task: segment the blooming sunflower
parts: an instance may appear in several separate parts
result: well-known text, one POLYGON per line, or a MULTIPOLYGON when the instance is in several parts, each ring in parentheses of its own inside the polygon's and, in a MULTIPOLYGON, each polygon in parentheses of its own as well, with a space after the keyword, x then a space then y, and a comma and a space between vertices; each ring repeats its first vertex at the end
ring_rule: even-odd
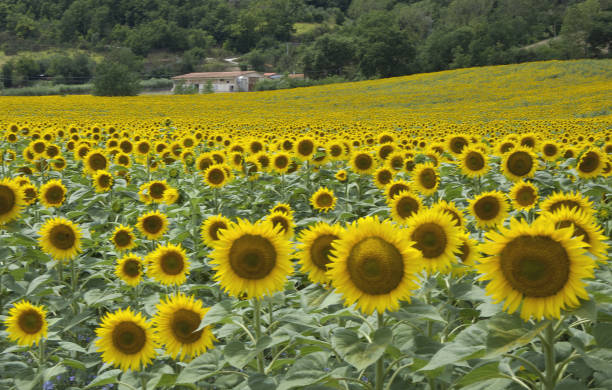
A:
POLYGON ((31 204, 35 203, 38 198, 38 193, 37 189, 33 184, 27 183, 21 187, 24 197, 24 203, 27 205, 31 205, 31 204))
POLYGON ((106 170, 108 167, 108 159, 106 155, 102 149, 92 149, 87 151, 87 153, 84 157, 83 161, 85 170, 87 173, 92 174, 98 170, 106 170))
POLYGON ((423 206, 421 199, 415 194, 409 191, 402 191, 393 198, 393 199, 388 202, 391 210, 391 216, 393 220, 399 224, 405 225, 409 217, 421 210, 423 206))
POLYGON ((417 249, 421 252, 421 256, 423 268, 429 273, 447 270, 455 260, 455 253, 457 253, 461 244, 460 237, 462 231, 456 226, 451 214, 445 212, 440 210, 430 209, 421 209, 419 212, 410 217, 406 223, 408 227, 405 234, 410 240, 414 242, 413 247, 417 249))
POLYGON ((291 217, 293 217, 293 211, 290 205, 285 203, 277 203, 270 211, 270 213, 279 212, 285 213, 291 217))
POLYGON ((342 232, 339 239, 332 243, 331 261, 327 275, 338 292, 343 295, 347 306, 356 303, 358 308, 366 314, 371 314, 375 309, 379 314, 387 310, 393 311, 399 309, 399 300, 410 301, 411 290, 417 289, 417 279, 416 274, 421 268, 419 251, 412 247, 413 242, 406 240, 402 231, 387 220, 382 222, 377 218, 370 216, 358 220, 349 225, 346 230, 342 232))
POLYGON ((410 184, 406 181, 402 179, 396 179, 389 183, 385 188, 385 194, 388 202, 390 201, 402 191, 410 191, 410 184))
POLYGON ((137 227, 142 234, 146 237, 151 240, 157 240, 164 234, 168 227, 167 217, 163 214, 158 211, 152 211, 143 215, 138 218, 137 227))
POLYGON ((19 214, 22 208, 25 204, 24 195, 22 189, 14 182, 5 178, 0 180, 0 225, 4 224, 18 217, 19 214))
POLYGON ((331 261, 330 256, 333 242, 339 239, 342 229, 338 224, 330 225, 323 222, 318 223, 302 231, 299 240, 297 247, 298 251, 298 262, 302 271, 308 274, 308 278, 315 283, 326 283, 330 280, 327 274, 328 266, 331 261))
POLYGON ((214 164, 207 168, 203 174, 204 178, 204 182, 210 187, 215 188, 220 188, 224 186, 228 181, 227 172, 225 164, 214 164))
POLYGON ((128 226, 121 225, 116 227, 110 240, 113 244, 117 250, 122 251, 131 249, 135 247, 136 245, 135 241, 136 237, 133 233, 133 228, 128 226))
POLYGON ((587 197, 583 197, 579 192, 571 192, 565 193, 559 192, 555 192, 550 195, 542 202, 540 206, 543 211, 554 212, 564 206, 570 209, 578 208, 591 216, 594 216, 593 204, 587 197))
POLYGON ((232 223, 229 219, 220 214, 215 216, 211 216, 204 220, 201 226, 201 237, 204 244, 212 248, 220 238, 222 231, 229 228, 232 223))
POLYGON ((375 160, 373 156, 369 153, 364 151, 358 151, 353 153, 350 159, 351 168, 355 172, 359 174, 364 175, 371 173, 376 167, 375 160))
POLYGON ((576 168, 579 176, 585 179, 597 177, 602 173, 606 159, 602 152, 594 148, 590 148, 581 156, 576 168))
POLYGON ((279 211, 270 213, 265 219, 275 227, 284 238, 289 239, 293 238, 295 224, 292 217, 285 213, 279 211))
POLYGON ((158 181, 160 180, 155 180, 141 185, 140 190, 147 193, 151 202, 160 203, 164 202, 164 196, 166 191, 170 188, 166 181, 167 180, 158 181))
POLYGON ((271 164, 274 170, 275 171, 280 174, 284 174, 288 170, 290 162, 291 162, 291 158, 289 154, 284 152, 279 152, 272 157, 272 164, 271 164))
POLYGON ((469 200, 470 213, 474 216, 477 226, 482 227, 492 227, 502 222, 508 214, 509 207, 503 194, 498 191, 491 191, 480 194, 476 198, 469 200))
POLYGON ((283 289, 287 276, 292 273, 293 267, 290 257, 291 250, 289 241, 276 231, 271 224, 259 222, 253 224, 244 220, 238 220, 238 223, 231 226, 223 233, 215 246, 211 256, 215 274, 214 279, 218 281, 223 289, 233 296, 238 297, 244 293, 248 297, 254 297, 259 298, 283 289))
POLYGON ((456 276, 460 276, 473 269, 479 257, 480 259, 477 242, 469 237, 469 234, 462 232, 460 236, 460 243, 457 254, 458 262, 453 264, 453 267, 451 273, 456 276))
POLYGON ((93 175, 93 182, 96 192, 99 193, 106 192, 110 190, 113 184, 113 177, 109 171, 103 170, 97 170, 93 175))
POLYGON ((180 293, 177 295, 167 297, 165 301, 161 301, 157 306, 157 312, 152 321, 160 344, 164 344, 167 352, 174 359, 178 356, 182 361, 186 356, 188 360, 196 357, 210 349, 214 348, 213 343, 216 339, 212 332, 212 328, 210 325, 198 330, 202 320, 210 308, 203 306, 202 302, 192 296, 188 297, 180 293))
POLYGON ((336 200, 337 200, 333 192, 326 187, 322 187, 317 190, 310 198, 310 202, 314 209, 320 212, 327 212, 335 208, 336 200))
POLYGON ((19 346, 31 346, 38 343, 42 338, 47 336, 47 330, 46 311, 43 306, 36 306, 25 300, 16 303, 9 311, 9 315, 4 321, 7 328, 8 336, 9 340, 16 342, 19 346))
POLYGON ((544 160, 552 162, 556 161, 559 156, 560 156, 561 150, 558 145, 555 141, 548 140, 544 142, 541 146, 541 155, 544 160))
POLYGON ((58 207, 62 205, 65 199, 65 196, 67 192, 66 188, 61 181, 56 179, 52 179, 40 187, 39 199, 42 204, 46 207, 58 207))
POLYGON ((316 146, 313 139, 309 137, 301 137, 295 144, 295 156, 304 161, 309 160, 316 150, 316 146))
POLYGON ((435 210, 441 211, 451 214, 455 226, 461 227, 465 225, 463 211, 456 206, 454 202, 448 202, 444 200, 440 200, 432 205, 431 208, 435 210))
POLYGON ((464 148, 462 153, 459 157, 461 163, 460 166, 462 173, 467 176, 473 178, 482 176, 488 172, 489 168, 487 163, 488 161, 487 155, 480 150, 475 147, 468 146, 464 148))
POLYGON ((390 183, 394 176, 395 172, 391 169, 387 167, 382 167, 377 169, 374 173, 373 178, 374 183, 379 189, 384 189, 386 185, 390 183))
POLYGON ((511 189, 509 194, 512 201, 513 207, 517 210, 528 210, 532 208, 536 205, 538 198, 538 190, 532 183, 521 181, 517 181, 511 189))
POLYGON ((137 371, 149 364, 156 355, 155 348, 157 347, 157 343, 149 322, 145 320, 141 313, 134 313, 130 308, 117 310, 113 313, 108 313, 102 318, 102 322, 95 332, 99 338, 95 341, 97 351, 102 353, 102 359, 104 362, 120 368, 125 372, 129 369, 137 371))
POLYGON ((439 176, 433 164, 429 162, 425 163, 416 165, 412 173, 412 177, 416 190, 425 196, 429 196, 434 194, 438 187, 440 180, 439 176))
POLYGON ((42 226, 39 232, 40 237, 39 242, 43 251, 58 260, 70 260, 81 251, 81 232, 78 226, 71 221, 61 217, 56 217, 47 220, 42 226))
POLYGON ((572 237, 573 228, 556 230, 546 219, 538 218, 531 226, 525 221, 511 220, 509 228, 500 227, 500 232, 490 231, 486 234, 487 242, 479 246, 479 250, 488 256, 480 259, 480 263, 475 268, 481 273, 480 280, 491 280, 485 289, 496 303, 504 301, 503 309, 509 313, 515 312, 522 303, 520 317, 527 321, 533 316, 537 320, 544 318, 560 318, 560 309, 579 306, 578 298, 589 299, 582 279, 593 277, 594 261, 587 255, 584 247, 588 245, 578 237, 572 237))
POLYGON ((527 177, 533 177, 537 166, 536 156, 530 148, 526 147, 516 147, 502 157, 502 172, 507 178, 513 181, 517 181, 527 177))
POLYGON ((143 274, 143 268, 142 259, 136 255, 131 253, 128 253, 118 260, 115 270, 115 275, 125 282, 127 284, 133 287, 137 286, 140 282, 142 278, 143 274))
POLYGON ((145 259, 147 266, 147 273, 153 278, 163 285, 180 285, 185 282, 186 276, 189 272, 190 263, 183 248, 179 245, 168 244, 164 246, 160 245, 152 252, 147 255, 145 259))

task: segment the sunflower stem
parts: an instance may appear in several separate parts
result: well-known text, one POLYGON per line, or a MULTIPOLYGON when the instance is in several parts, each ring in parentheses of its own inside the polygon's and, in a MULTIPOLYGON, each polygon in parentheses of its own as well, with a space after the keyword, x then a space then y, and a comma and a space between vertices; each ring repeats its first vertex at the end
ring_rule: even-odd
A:
POLYGON ((63 264, 62 260, 58 260, 57 263, 58 278, 61 285, 62 283, 63 285, 63 264))
MULTIPOLYGON (((376 361, 375 384, 375 390, 382 390, 383 388, 385 375, 384 370, 384 354, 376 361)), ((384 320, 383 313, 377 311, 377 329, 380 329, 384 327, 384 320)))
POLYGON ((542 343, 542 351, 545 357, 545 371, 544 375, 545 379, 543 389, 546 390, 554 390, 557 380, 555 362, 556 364, 556 359, 554 347, 555 339, 555 333, 552 322, 550 322, 544 330, 543 339, 546 341, 542 343))
MULTIPOLYGON (((253 302, 254 314, 254 321, 255 333, 256 339, 255 346, 256 348, 261 336, 261 303, 258 298, 254 298, 253 302)), ((264 356, 262 351, 257 354, 257 361, 258 371, 263 374, 265 373, 264 356)))
POLYGON ((143 372, 142 374, 141 372, 140 380, 141 378, 141 388, 142 390, 146 390, 147 388, 147 379, 143 372))

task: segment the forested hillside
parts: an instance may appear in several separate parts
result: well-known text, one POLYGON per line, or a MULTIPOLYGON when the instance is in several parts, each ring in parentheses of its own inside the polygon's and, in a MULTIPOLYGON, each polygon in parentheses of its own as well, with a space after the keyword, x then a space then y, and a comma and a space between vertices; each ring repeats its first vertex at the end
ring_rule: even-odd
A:
POLYGON ((64 83, 85 83, 91 78, 96 61, 111 54, 141 74, 141 78, 166 77, 192 71, 226 70, 228 64, 223 58, 237 57, 240 68, 280 72, 304 72, 311 78, 338 76, 348 79, 384 77, 465 67, 539 60, 610 56, 609 46, 612 39, 612 0, 421 0, 126 0, 3 0, 0 4, 0 43, 3 87, 22 86, 41 79, 64 83))

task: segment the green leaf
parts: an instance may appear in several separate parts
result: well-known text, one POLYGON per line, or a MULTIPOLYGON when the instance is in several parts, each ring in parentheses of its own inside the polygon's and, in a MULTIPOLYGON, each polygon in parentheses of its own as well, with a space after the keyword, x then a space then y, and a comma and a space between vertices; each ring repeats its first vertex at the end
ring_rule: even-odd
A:
POLYGON ((197 330, 200 330, 209 325, 217 323, 226 323, 231 322, 231 318, 235 315, 233 309, 231 300, 227 299, 220 302, 211 307, 202 320, 197 330))
POLYGON ((438 351, 433 356, 428 364, 420 369, 420 371, 427 371, 434 370, 440 367, 480 356, 485 349, 485 345, 480 342, 486 339, 487 333, 482 324, 475 324, 465 329, 451 342, 446 344, 438 351))
POLYGON ((297 387, 303 388, 305 386, 309 386, 325 379, 331 375, 326 370, 328 367, 329 352, 315 352, 298 359, 295 363, 287 372, 277 389, 278 390, 288 390, 297 387))
POLYGON ((87 353, 86 349, 75 343, 66 341, 61 341, 60 340, 59 345, 62 349, 69 351, 73 351, 81 353, 87 353))
POLYGON ((224 350, 224 355, 230 364, 235 367, 241 369, 254 359, 259 352, 261 352, 271 344, 272 338, 268 336, 264 336, 259 339, 255 348, 254 349, 246 348, 244 342, 237 341, 233 341, 227 344, 224 350))
POLYGON ((222 359, 221 350, 215 349, 202 355, 201 355, 189 362, 176 379, 176 384, 192 384, 215 372, 221 368, 219 363, 222 359))
POLYGON ((271 377, 264 374, 259 373, 256 373, 249 375, 248 384, 251 390, 268 390, 275 389, 277 384, 275 380, 271 377))
POLYGON ((506 313, 500 313, 487 321, 486 325, 488 329, 488 333, 486 337, 486 342, 487 350, 486 355, 482 358, 491 358, 496 357, 518 347, 527 344, 543 330, 547 326, 548 322, 544 321, 537 323, 535 327, 525 322, 516 315, 510 315, 506 313))
POLYGON ((391 337, 390 335, 391 331, 387 328, 383 328, 376 331, 381 332, 376 338, 378 342, 367 343, 360 340, 356 332, 348 329, 337 329, 331 337, 332 345, 344 360, 359 370, 365 369, 376 361, 382 356, 391 337))
POLYGON ((390 316, 399 320, 426 320, 444 323, 447 323, 441 316, 438 311, 437 308, 431 305, 417 301, 418 300, 414 300, 409 304, 402 304, 400 310, 390 313, 390 316))
POLYGON ((81 362, 76 360, 70 359, 62 359, 61 363, 65 366, 71 367, 80 370, 85 370, 87 369, 85 365, 81 362))
POLYGON ((475 368, 471 371, 465 375, 458 381, 458 385, 461 387, 473 384, 479 382, 491 379, 503 377, 499 370, 499 362, 492 362, 480 366, 475 368))
POLYGON ((90 306, 94 306, 99 305, 105 302, 113 300, 119 298, 124 295, 120 293, 112 293, 104 292, 98 289, 93 289, 86 292, 83 297, 86 303, 90 306))
POLYGON ((118 379, 117 380, 118 375, 122 373, 122 370, 118 369, 111 369, 113 370, 106 371, 101 374, 92 380, 87 386, 82 389, 85 390, 98 386, 102 386, 108 384, 117 383, 118 379))
POLYGON ((601 322, 594 325, 592 332, 596 342, 599 347, 604 348, 612 349, 612 323, 605 323, 601 322))
POLYGON ((26 295, 30 295, 34 293, 38 287, 45 283, 46 281, 50 279, 50 275, 46 274, 43 274, 33 279, 28 286, 26 291, 26 295))

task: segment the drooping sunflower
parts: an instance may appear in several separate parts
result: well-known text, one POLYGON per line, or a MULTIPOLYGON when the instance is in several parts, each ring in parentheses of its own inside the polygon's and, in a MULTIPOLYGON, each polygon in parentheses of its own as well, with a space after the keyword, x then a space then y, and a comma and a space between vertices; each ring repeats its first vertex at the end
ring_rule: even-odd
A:
POLYGON ((463 211, 456 206, 454 202, 448 202, 444 200, 440 200, 431 206, 432 209, 445 212, 451 215, 455 226, 462 227, 465 225, 464 216, 463 211))
POLYGON ((180 193, 179 192, 176 188, 170 187, 164 192, 163 203, 164 203, 168 205, 174 204, 180 197, 180 193))
POLYGON ((114 182, 113 177, 111 173, 105 170, 97 170, 93 175, 93 182, 95 189, 96 193, 108 192, 111 188, 114 182))
POLYGON ((117 250, 121 251, 130 250, 136 246, 136 238, 133 232, 133 228, 128 226, 121 225, 116 227, 110 240, 113 244, 117 250))
POLYGON ((157 345, 150 323, 143 317, 141 313, 134 313, 130 308, 117 310, 113 313, 108 313, 102 318, 102 322, 95 332, 99 338, 95 341, 97 351, 102 353, 102 360, 106 363, 111 364, 116 367, 120 367, 124 371, 130 370, 138 371, 148 365, 156 355, 155 349, 157 345))
POLYGON ((344 296, 346 306, 356 303, 358 309, 367 314, 371 314, 375 310, 380 314, 386 310, 393 311, 399 309, 399 300, 410 301, 411 291, 417 288, 417 280, 416 273, 421 269, 420 252, 412 247, 413 242, 406 240, 402 231, 388 220, 381 221, 377 218, 370 216, 358 220, 347 226, 346 230, 341 233, 340 238, 332 243, 331 261, 327 275, 338 292, 344 296))
POLYGON ((583 196, 578 192, 569 192, 565 193, 561 192, 555 192, 542 201, 540 207, 543 211, 554 212, 564 206, 570 209, 576 208, 583 211, 589 215, 594 217, 595 211, 593 208, 593 203, 588 198, 583 196))
POLYGON ((286 213, 280 212, 272 212, 266 217, 266 221, 270 222, 279 233, 285 237, 283 238, 290 239, 293 237, 295 224, 292 217, 286 213))
POLYGON ((0 225, 4 224, 18 217, 25 203, 23 191, 16 183, 8 179, 5 178, 0 180, 0 225))
POLYGON ((144 273, 143 270, 143 264, 142 259, 138 256, 131 253, 126 253, 123 257, 119 259, 115 268, 115 275, 125 282, 127 284, 133 287, 137 286, 140 282, 144 273))
POLYGON ((190 266, 190 262, 184 249, 179 245, 168 244, 163 246, 159 245, 155 250, 146 256, 145 261, 147 264, 147 271, 148 275, 164 285, 180 285, 185 282, 190 266))
POLYGON ((229 228, 232 224, 231 220, 219 214, 211 216, 204 220, 201 226, 201 237, 204 244, 212 248, 220 238, 222 231, 229 228))
POLYGON ((19 346, 31 346, 38 343, 42 338, 47 336, 47 330, 46 311, 43 306, 36 306, 25 300, 16 303, 9 311, 8 316, 4 321, 9 340, 16 342, 19 346))
POLYGON ((66 188, 60 180, 55 179, 51 179, 40 187, 39 199, 42 204, 46 207, 58 207, 62 205, 64 201, 67 192, 66 188))
POLYGON ((327 212, 335 208, 336 200, 337 200, 333 192, 326 187, 319 188, 311 197, 310 202, 314 209, 320 212, 327 212))
POLYGON ((227 171, 225 164, 214 164, 207 168, 205 172, 203 173, 204 181, 209 187, 216 188, 220 188, 227 184, 228 179, 227 175, 227 171))
POLYGON ((416 165, 412 173, 412 177, 416 190, 425 196, 429 196, 434 194, 438 187, 440 180, 439 176, 433 164, 429 162, 425 163, 416 165))
POLYGON ((351 167, 353 171, 359 174, 364 175, 372 173, 376 167, 375 159, 370 153, 363 151, 356 151, 351 155, 350 161, 351 167))
POLYGON ((576 168, 577 172, 580 177, 585 179, 592 178, 599 176, 603 171, 606 159, 603 153, 597 149, 591 148, 581 156, 576 168))
POLYGON ((469 200, 469 206, 470 212, 474 217, 478 227, 492 227, 503 222, 507 215, 509 207, 503 194, 498 191, 488 191, 477 196, 473 199, 469 200))
POLYGON ((414 242, 413 247, 417 249, 421 252, 421 262, 425 270, 429 273, 434 273, 437 271, 446 271, 456 259, 455 255, 458 251, 461 244, 460 237, 462 230, 456 226, 450 214, 439 210, 429 209, 422 209, 411 217, 410 217, 406 224, 408 227, 406 231, 406 235, 408 239, 414 242))
POLYGON ((594 256, 601 261, 607 260, 608 245, 604 242, 608 239, 603 233, 602 229, 593 218, 593 217, 584 211, 575 208, 571 209, 567 207, 563 206, 553 212, 545 212, 539 217, 546 220, 553 226, 558 229, 573 227, 573 237, 579 236, 588 245, 587 250, 594 256))
POLYGON ((79 227, 71 221, 61 217, 56 217, 47 220, 42 226, 39 232, 39 243, 43 251, 57 260, 70 260, 81 251, 81 232, 79 227))
POLYGON ((461 163, 460 166, 462 173, 467 176, 473 178, 482 176, 488 172, 489 168, 487 155, 480 150, 475 147, 468 146, 464 148, 462 153, 459 157, 461 163))
POLYGON ((533 317, 537 320, 544 318, 560 318, 560 310, 580 305, 578 298, 589 299, 582 279, 593 277, 594 261, 586 254, 585 243, 578 237, 572 237, 573 229, 557 229, 544 219, 538 218, 531 226, 525 221, 511 220, 509 228, 500 227, 500 232, 490 231, 486 234, 487 242, 479 246, 479 250, 488 256, 480 259, 480 263, 475 268, 481 273, 480 280, 491 280, 485 289, 495 303, 504 301, 503 310, 513 314, 522 304, 520 315, 526 321, 533 317))
POLYGON ((532 184, 528 182, 522 181, 518 181, 512 187, 509 195, 512 201, 513 207, 517 210, 528 210, 534 208, 538 200, 538 189, 532 184))
POLYGON ((166 297, 166 301, 161 301, 157 306, 157 312, 152 321, 160 344, 164 344, 168 354, 175 360, 178 356, 181 361, 185 358, 189 360, 200 355, 210 349, 214 348, 213 342, 217 341, 212 332, 212 326, 209 325, 199 330, 198 329, 202 320, 210 308, 203 306, 202 302, 192 296, 188 297, 180 293, 177 295, 166 297))
POLYGON ((409 218, 414 214, 421 210, 423 206, 422 202, 419 196, 409 191, 402 191, 388 202, 391 210, 391 216, 394 221, 401 225, 405 225, 409 218))
POLYGON ((168 225, 167 217, 163 214, 158 211, 152 211, 143 215, 138 218, 137 227, 142 234, 147 238, 151 240, 156 240, 162 236, 166 232, 168 225))
POLYGON ((513 149, 509 152, 502 156, 502 172, 507 178, 513 181, 517 181, 529 177, 533 177, 537 166, 537 161, 536 156, 530 147, 518 147, 513 149))
POLYGON ((477 242, 469 237, 469 234, 463 232, 460 236, 460 245, 457 253, 456 251, 458 262, 454 263, 451 272, 453 275, 458 276, 462 275, 474 269, 477 260, 480 259, 477 242))
POLYGON ((264 296, 282 290, 288 275, 292 273, 293 267, 290 257, 291 250, 289 241, 285 239, 268 223, 257 222, 253 224, 245 220, 238 220, 238 223, 233 225, 222 234, 211 255, 215 274, 214 279, 219 282, 222 288, 235 298, 244 294, 248 297, 260 298, 264 296))
POLYGON ((286 203, 277 203, 276 205, 271 208, 270 213, 278 212, 282 212, 292 217, 294 212, 290 205, 286 203))
POLYGON ((347 180, 347 174, 346 170, 342 169, 336 172, 335 177, 339 182, 343 182, 347 180))
POLYGON ((298 251, 298 262, 302 271, 307 274, 309 279, 315 283, 327 283, 329 279, 326 273, 328 270, 328 266, 331 261, 330 254, 332 247, 332 242, 339 239, 342 229, 338 224, 330 225, 323 222, 318 223, 302 231, 299 240, 297 247, 298 251))

